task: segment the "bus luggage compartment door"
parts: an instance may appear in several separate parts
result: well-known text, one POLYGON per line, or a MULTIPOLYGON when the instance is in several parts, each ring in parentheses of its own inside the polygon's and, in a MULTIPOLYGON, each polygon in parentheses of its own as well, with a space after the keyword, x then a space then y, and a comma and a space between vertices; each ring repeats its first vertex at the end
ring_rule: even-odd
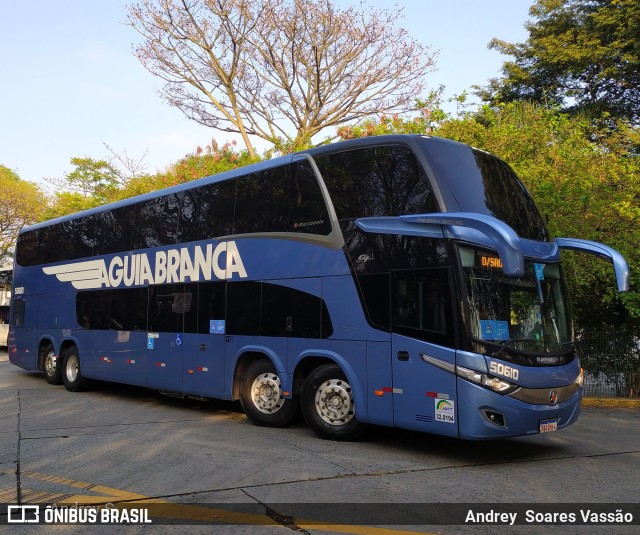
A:
POLYGON ((394 425, 398 427, 449 436, 458 437, 458 420, 456 402, 456 382, 454 374, 426 362, 422 355, 433 357, 455 366, 455 350, 417 340, 393 333, 392 340, 393 393, 394 403, 394 425))

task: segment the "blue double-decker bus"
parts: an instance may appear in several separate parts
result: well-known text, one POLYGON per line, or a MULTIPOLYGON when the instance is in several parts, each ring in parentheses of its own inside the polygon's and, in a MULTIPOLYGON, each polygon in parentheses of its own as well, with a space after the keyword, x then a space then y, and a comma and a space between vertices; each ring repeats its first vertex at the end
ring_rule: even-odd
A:
POLYGON ((615 269, 619 291, 628 289, 628 265, 617 252, 601 244, 573 239, 552 239, 528 192, 508 165, 492 155, 456 142, 425 135, 371 137, 320 147, 25 228, 18 237, 15 259, 9 347, 10 362, 28 370, 42 370, 47 381, 77 392, 96 380, 119 382, 191 397, 239 400, 249 419, 258 425, 280 427, 291 423, 299 406, 306 422, 320 438, 355 439, 369 423, 469 439, 521 436, 557 430, 577 421, 582 393, 582 369, 574 346, 568 294, 558 251, 566 247, 607 258, 615 269))

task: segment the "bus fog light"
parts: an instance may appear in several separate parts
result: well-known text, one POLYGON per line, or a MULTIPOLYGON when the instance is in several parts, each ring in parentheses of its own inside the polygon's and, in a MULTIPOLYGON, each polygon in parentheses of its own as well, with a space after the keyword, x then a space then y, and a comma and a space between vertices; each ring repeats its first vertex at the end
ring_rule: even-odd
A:
POLYGON ((506 427, 506 420, 505 415, 501 413, 493 410, 483 409, 482 413, 487 420, 491 423, 500 427, 506 427))

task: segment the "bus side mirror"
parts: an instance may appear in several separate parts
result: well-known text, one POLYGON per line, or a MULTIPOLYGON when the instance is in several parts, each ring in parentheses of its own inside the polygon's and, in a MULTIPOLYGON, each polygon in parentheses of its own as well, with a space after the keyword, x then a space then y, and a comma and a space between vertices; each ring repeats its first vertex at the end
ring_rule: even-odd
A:
POLYGON ((572 250, 594 255, 611 262, 613 265, 616 277, 618 292, 624 292, 629 291, 629 275, 630 271, 629 266, 625 258, 618 252, 614 249, 600 243, 591 241, 571 238, 556 238, 555 241, 560 249, 572 250))

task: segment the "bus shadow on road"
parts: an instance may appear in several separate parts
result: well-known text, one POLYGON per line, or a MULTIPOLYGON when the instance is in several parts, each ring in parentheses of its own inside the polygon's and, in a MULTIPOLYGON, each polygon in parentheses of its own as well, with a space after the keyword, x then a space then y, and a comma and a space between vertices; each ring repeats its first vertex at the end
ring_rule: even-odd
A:
POLYGON ((516 463, 537 459, 566 458, 572 456, 569 449, 569 442, 561 438, 555 440, 545 436, 535 435, 524 437, 475 441, 466 440, 401 429, 371 426, 363 436, 361 440, 378 447, 387 447, 391 450, 403 450, 408 453, 435 455, 465 460, 473 464, 489 464, 511 462, 516 463))

